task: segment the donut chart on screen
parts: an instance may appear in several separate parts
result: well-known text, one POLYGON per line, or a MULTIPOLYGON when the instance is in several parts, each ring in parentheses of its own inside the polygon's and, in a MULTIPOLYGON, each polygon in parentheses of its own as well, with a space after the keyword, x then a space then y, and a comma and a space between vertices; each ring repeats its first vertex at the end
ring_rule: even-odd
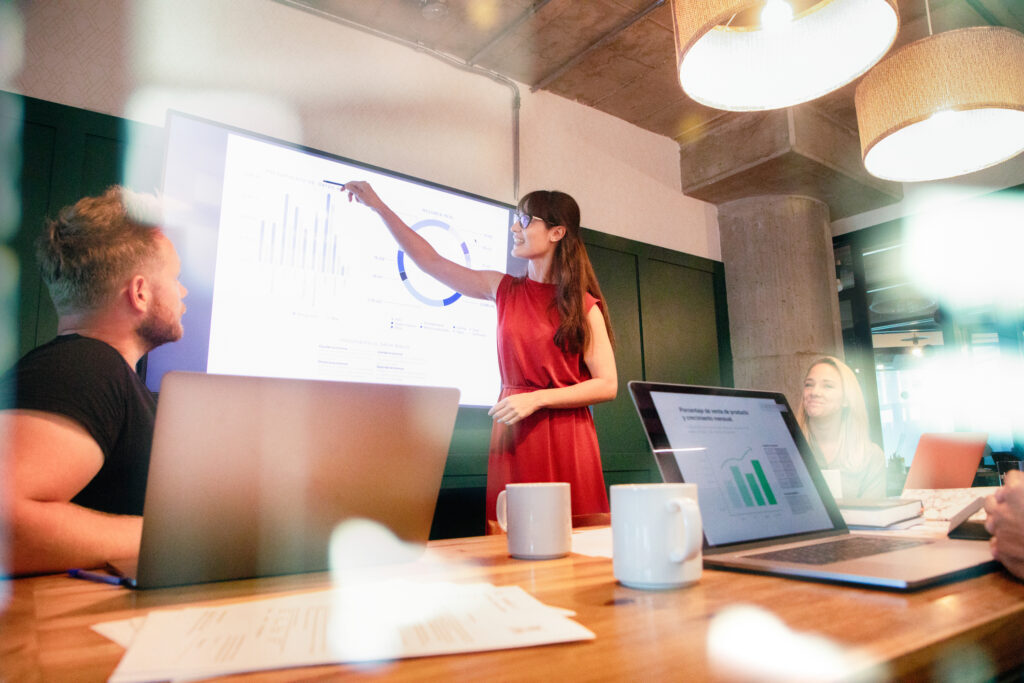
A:
MULTIPOLYGON (((462 295, 458 292, 453 291, 450 295, 440 298, 432 297, 418 291, 410 279, 406 268, 405 253, 402 249, 396 253, 399 276, 408 292, 420 302, 430 306, 441 307, 450 305, 459 299, 462 295)), ((413 224, 412 229, 418 232, 426 228, 433 227, 440 228, 448 233, 458 244, 464 259, 464 265, 471 268, 471 258, 467 244, 447 223, 434 219, 426 219, 413 224)))

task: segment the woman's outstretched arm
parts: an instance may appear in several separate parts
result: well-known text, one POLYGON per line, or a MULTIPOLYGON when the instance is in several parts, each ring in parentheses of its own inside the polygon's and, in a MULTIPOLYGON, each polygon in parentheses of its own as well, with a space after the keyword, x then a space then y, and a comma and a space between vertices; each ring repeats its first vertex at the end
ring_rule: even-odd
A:
POLYGON ((497 271, 471 269, 441 256, 426 240, 407 225, 382 201, 370 185, 364 181, 349 181, 341 188, 349 193, 349 201, 355 200, 373 210, 380 216, 402 250, 409 255, 419 268, 442 283, 468 297, 493 300, 503 274, 497 271))

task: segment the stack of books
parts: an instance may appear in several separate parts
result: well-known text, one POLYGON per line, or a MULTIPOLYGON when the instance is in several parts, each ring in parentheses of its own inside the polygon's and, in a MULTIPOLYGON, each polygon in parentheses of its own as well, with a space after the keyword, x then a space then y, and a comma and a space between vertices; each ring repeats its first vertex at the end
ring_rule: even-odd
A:
POLYGON ((984 527, 985 515, 983 508, 987 489, 974 489, 940 490, 905 490, 902 498, 862 499, 838 499, 837 503, 846 524, 852 529, 902 529, 924 522, 941 523, 949 537, 979 540, 990 538, 984 527), (908 491, 912 495, 922 494, 920 498, 907 497, 908 491), (936 504, 937 497, 943 501, 941 505, 936 504), (958 495, 949 495, 954 490, 958 495))
POLYGON ((922 517, 923 507, 921 500, 904 498, 883 498, 879 499, 840 499, 836 501, 847 526, 853 528, 870 528, 874 529, 891 528, 897 528, 909 525, 908 522, 915 521, 922 517))

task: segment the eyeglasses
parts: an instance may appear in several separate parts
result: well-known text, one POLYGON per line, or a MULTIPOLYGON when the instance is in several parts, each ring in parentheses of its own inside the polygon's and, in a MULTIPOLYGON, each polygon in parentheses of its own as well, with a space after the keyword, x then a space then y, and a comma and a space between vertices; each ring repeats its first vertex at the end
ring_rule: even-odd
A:
POLYGON ((543 220, 538 217, 522 213, 516 212, 513 217, 513 223, 519 222, 521 228, 525 230, 531 223, 535 218, 544 222, 543 220))

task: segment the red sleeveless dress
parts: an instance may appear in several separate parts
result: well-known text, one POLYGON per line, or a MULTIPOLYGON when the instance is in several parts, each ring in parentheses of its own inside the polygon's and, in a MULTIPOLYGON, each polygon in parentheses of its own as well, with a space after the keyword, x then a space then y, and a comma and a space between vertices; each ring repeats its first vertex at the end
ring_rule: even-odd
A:
MULTIPOLYGON (((498 493, 509 483, 550 482, 569 482, 574 525, 606 523, 609 509, 596 433, 591 412, 587 407, 566 409, 542 409, 511 426, 494 421, 490 444, 487 484, 487 507, 488 533, 497 530, 495 505, 498 493)), ((498 361, 502 382, 501 397, 540 389, 572 386, 590 378, 581 353, 567 354, 553 343, 560 316, 554 305, 555 285, 504 275, 496 292, 498 361)), ((586 293, 584 307, 587 312, 599 301, 586 293)))

